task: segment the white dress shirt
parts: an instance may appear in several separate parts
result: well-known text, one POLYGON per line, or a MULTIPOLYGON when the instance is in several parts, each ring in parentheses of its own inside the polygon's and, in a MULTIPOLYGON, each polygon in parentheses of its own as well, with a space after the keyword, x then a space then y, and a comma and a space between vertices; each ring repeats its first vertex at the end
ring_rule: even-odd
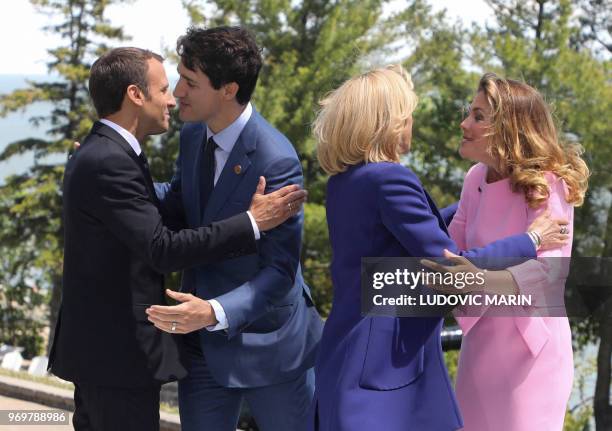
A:
POLYGON ((128 131, 119 125, 109 120, 105 119, 100 119, 99 121, 104 124, 110 127, 122 136, 128 143, 135 152, 137 156, 140 156, 142 150, 140 145, 137 139, 128 131))

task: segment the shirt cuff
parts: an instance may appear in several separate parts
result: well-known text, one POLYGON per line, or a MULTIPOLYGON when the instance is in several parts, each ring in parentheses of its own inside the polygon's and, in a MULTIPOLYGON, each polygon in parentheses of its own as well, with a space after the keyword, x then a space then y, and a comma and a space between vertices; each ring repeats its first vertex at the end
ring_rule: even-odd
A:
POLYGON ((255 237, 255 240, 259 240, 260 238, 260 232, 258 228, 257 224, 253 216, 250 211, 247 211, 247 215, 249 216, 253 229, 255 237))
POLYGON ((212 307, 216 318, 218 322, 215 326, 208 326, 205 328, 209 331, 215 331, 227 329, 229 327, 227 317, 223 308, 219 302, 214 299, 207 300, 212 307))

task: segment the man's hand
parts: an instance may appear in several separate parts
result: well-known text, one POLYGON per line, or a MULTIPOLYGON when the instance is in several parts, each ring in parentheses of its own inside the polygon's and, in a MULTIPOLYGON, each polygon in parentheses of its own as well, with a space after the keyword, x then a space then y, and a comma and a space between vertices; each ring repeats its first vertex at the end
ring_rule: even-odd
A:
POLYGON ((266 231, 278 226, 284 222, 289 218, 297 214, 300 210, 307 197, 307 192, 303 190, 297 185, 289 185, 268 194, 264 195, 265 186, 266 182, 264 177, 260 177, 259 183, 252 199, 251 205, 249 209, 255 220, 260 231, 266 231))
POLYGON ((208 301, 199 298, 191 294, 181 293, 166 289, 167 295, 182 303, 174 306, 168 306, 154 305, 147 309, 148 320, 154 324, 154 326, 163 331, 170 333, 186 334, 209 326, 213 326, 218 323, 212 307, 208 301))

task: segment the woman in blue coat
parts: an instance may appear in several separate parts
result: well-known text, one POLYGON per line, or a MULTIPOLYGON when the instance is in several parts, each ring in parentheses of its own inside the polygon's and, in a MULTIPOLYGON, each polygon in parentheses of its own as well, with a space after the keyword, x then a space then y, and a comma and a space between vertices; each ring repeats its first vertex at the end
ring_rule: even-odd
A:
MULTIPOLYGON (((316 366, 316 387, 311 428, 323 431, 407 431, 443 431, 461 429, 462 421, 443 359, 440 337, 442 318, 410 318, 362 317, 360 311, 360 278, 362 257, 408 256, 421 257, 442 256, 444 248, 468 257, 493 256, 536 256, 534 243, 527 233, 504 239, 482 248, 460 252, 450 239, 440 213, 415 174, 399 163, 399 157, 410 149, 413 110, 417 103, 410 77, 400 66, 378 69, 350 79, 325 99, 314 125, 319 161, 324 170, 331 175, 327 187, 327 217, 333 256, 331 267, 334 295, 331 313, 325 325, 316 366)), ((540 218, 530 228, 545 236, 545 231, 560 231, 551 220, 540 218)))

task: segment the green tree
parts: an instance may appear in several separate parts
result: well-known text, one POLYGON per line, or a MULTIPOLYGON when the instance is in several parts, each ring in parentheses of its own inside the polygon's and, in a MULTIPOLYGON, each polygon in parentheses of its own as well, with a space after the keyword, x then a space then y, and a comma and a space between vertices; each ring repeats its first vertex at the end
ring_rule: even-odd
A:
MULTIPOLYGON (((74 139, 82 140, 92 125, 94 114, 90 105, 86 87, 91 61, 107 49, 106 41, 126 39, 121 29, 113 26, 104 18, 104 11, 113 0, 30 0, 39 12, 48 14, 58 21, 44 29, 60 36, 65 43, 48 51, 52 60, 48 63, 49 79, 44 82, 29 81, 27 87, 0 96, 0 115, 25 109, 34 102, 49 102, 53 108, 49 116, 30 119, 36 125, 44 121, 49 123, 48 139, 26 138, 9 144, 0 155, 0 161, 6 161, 19 154, 33 153, 35 162, 25 173, 8 177, 0 189, 0 216, 3 228, 0 232, 0 250, 3 268, 9 270, 4 287, 7 297, 27 298, 32 284, 50 292, 51 342, 61 295, 63 256, 63 235, 61 182, 66 158, 72 149, 74 139)), ((12 300, 2 314, 10 315, 15 312, 12 300)), ((38 328, 34 327, 31 336, 36 337, 38 328)))
MULTIPOLYGON (((0 262, 0 309, 2 313, 0 317, 0 343, 24 347, 23 355, 27 357, 37 356, 43 350, 43 338, 41 334, 47 323, 46 316, 41 314, 46 297, 27 275, 31 270, 26 263, 15 258, 25 252, 17 247, 17 249, 5 249, 3 254, 3 258, 0 262)), ((5 219, 0 221, 2 225, 2 230, 11 229, 11 234, 15 235, 14 225, 5 219)))
POLYGON ((612 39, 611 35, 612 29, 612 2, 609 0, 576 0, 578 12, 578 23, 577 30, 572 39, 572 46, 578 49, 588 46, 594 51, 602 50, 608 53, 612 53, 612 39))
POLYGON ((414 114, 413 139, 411 151, 406 161, 422 180, 425 186, 435 199, 438 205, 443 206, 458 201, 464 174, 470 163, 461 159, 458 153, 461 135, 460 123, 462 119, 464 108, 472 96, 479 76, 474 72, 466 70, 463 64, 466 60, 465 50, 467 41, 466 33, 460 23, 450 23, 444 11, 433 14, 431 6, 425 5, 419 12, 421 28, 415 28, 410 22, 406 23, 406 32, 410 34, 409 45, 415 47, 402 64, 411 72, 416 91, 419 96, 419 104, 414 114))

